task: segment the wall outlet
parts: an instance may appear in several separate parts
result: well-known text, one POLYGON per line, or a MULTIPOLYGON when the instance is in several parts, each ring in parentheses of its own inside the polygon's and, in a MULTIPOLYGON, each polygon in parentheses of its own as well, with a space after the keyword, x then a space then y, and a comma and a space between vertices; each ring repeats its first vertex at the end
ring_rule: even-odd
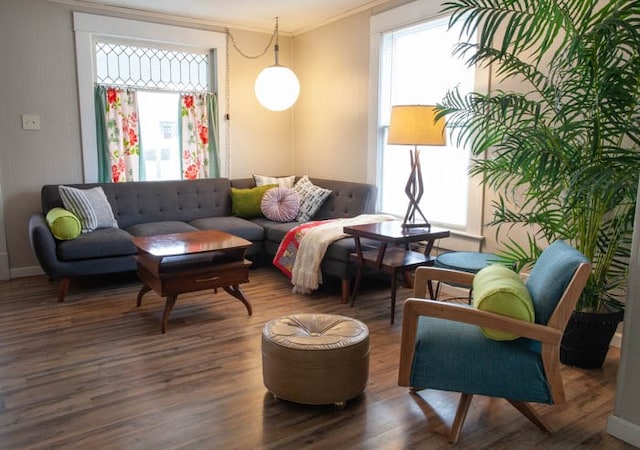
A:
POLYGON ((22 114, 22 130, 40 130, 40 116, 36 114, 22 114))

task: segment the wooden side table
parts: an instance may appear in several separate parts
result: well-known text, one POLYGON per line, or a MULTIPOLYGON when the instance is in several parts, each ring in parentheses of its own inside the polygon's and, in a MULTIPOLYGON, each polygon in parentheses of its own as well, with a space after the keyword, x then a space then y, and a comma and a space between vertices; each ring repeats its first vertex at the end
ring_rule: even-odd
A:
POLYGON ((394 324, 397 284, 397 274, 404 274, 405 280, 409 280, 409 273, 420 266, 434 265, 435 257, 430 255, 435 240, 448 237, 450 234, 449 230, 434 227, 428 228, 403 228, 400 221, 389 221, 369 224, 344 227, 344 233, 351 235, 355 238, 355 245, 356 253, 351 255, 351 260, 358 263, 358 269, 351 299, 351 306, 353 306, 361 283, 364 268, 368 267, 387 272, 391 277, 391 300, 390 323, 394 324), (380 247, 376 250, 363 251, 360 240, 362 238, 366 238, 380 242, 380 247), (409 244, 421 241, 425 242, 425 250, 421 253, 409 249, 409 244))

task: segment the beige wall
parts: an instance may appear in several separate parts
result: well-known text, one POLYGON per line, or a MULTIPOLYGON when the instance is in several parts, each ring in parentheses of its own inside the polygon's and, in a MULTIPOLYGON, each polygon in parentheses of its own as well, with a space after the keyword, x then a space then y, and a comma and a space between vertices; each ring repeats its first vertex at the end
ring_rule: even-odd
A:
MULTIPOLYGON (((72 11, 77 10, 98 14, 100 10, 72 8, 66 5, 38 0, 1 0, 0 5, 0 89, 2 100, 0 111, 0 206, 4 213, 5 240, 0 226, 0 272, 7 263, 13 277, 37 273, 39 267, 28 242, 27 223, 32 212, 40 210, 40 189, 43 184, 82 182, 81 146, 72 11), (40 131, 25 131, 21 129, 21 113, 40 114, 41 126, 40 131), (3 243, 6 239, 6 254, 3 243)), ((232 48, 229 53, 230 85, 230 177, 250 176, 254 171, 267 174, 283 174, 293 172, 292 110, 278 113, 267 111, 258 104, 253 93, 253 83, 260 70, 274 62, 273 52, 255 60, 245 59, 232 48)), ((269 34, 231 30, 239 46, 245 53, 260 53, 268 42, 269 34)), ((293 49, 291 37, 281 36, 281 63, 291 65, 293 49)), ((135 18, 121 13, 120 17, 135 18)))
POLYGON ((68 9, 54 4, 36 1, 7 0, 0 3, 0 28, 2 35, 0 47, 2 106, 0 110, 0 166, 9 264, 12 270, 36 265, 28 242, 27 223, 31 213, 40 209, 39 188, 46 183, 81 181, 82 171, 74 51, 71 14, 68 9), (21 129, 21 113, 40 114, 41 131, 25 131, 21 129))
POLYGON ((295 168, 298 173, 308 173, 318 177, 365 182, 367 178, 366 169, 367 152, 369 55, 369 12, 357 14, 295 37, 294 42, 294 58, 302 89, 299 101, 295 107, 295 168))
MULTIPOLYGON (((294 109, 278 112, 269 111, 259 104, 254 93, 254 82, 261 70, 275 62, 273 47, 262 57, 255 59, 245 58, 230 45, 229 55, 230 145, 230 178, 249 177, 254 173, 266 175, 286 175, 294 172, 293 151, 293 119, 294 109)), ((247 55, 254 56, 262 53, 271 35, 235 30, 230 30, 239 49, 247 55)), ((293 56, 292 39, 280 35, 280 48, 279 57, 281 65, 293 67, 293 56)))

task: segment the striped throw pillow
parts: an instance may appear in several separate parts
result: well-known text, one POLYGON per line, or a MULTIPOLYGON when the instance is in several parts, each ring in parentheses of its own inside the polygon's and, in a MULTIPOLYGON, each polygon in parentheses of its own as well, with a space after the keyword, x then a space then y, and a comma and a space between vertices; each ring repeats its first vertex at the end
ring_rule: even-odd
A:
POLYGON ((101 228, 117 228, 118 224, 114 217, 112 209, 102 188, 96 187, 89 189, 79 189, 67 186, 59 186, 58 189, 65 208, 70 211, 78 217, 82 226, 82 233, 86 233, 101 228))

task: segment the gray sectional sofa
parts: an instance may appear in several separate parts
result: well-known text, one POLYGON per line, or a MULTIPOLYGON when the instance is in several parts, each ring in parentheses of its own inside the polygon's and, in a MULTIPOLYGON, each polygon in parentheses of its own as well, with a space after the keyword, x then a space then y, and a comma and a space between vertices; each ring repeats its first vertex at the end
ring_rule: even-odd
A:
MULTIPOLYGON (((134 271, 136 250, 131 237, 213 229, 225 231, 251 241, 252 245, 247 252, 247 257, 256 261, 273 257, 286 232, 298 224, 297 222, 273 222, 263 217, 249 220, 231 215, 231 187, 248 188, 256 186, 252 178, 232 180, 225 178, 215 179, 118 183, 73 184, 69 186, 85 189, 100 185, 103 189, 118 223, 118 228, 103 228, 82 234, 76 239, 60 241, 54 238, 44 217, 51 208, 64 206, 56 185, 44 185, 41 191, 42 212, 34 213, 29 220, 29 233, 31 245, 44 272, 53 280, 60 280, 58 301, 63 301, 71 278, 101 274, 134 271)), ((313 220, 354 217, 360 214, 375 212, 376 187, 368 184, 310 178, 314 184, 332 190, 331 194, 314 216, 313 220)), ((349 254, 354 251, 353 238, 344 238, 330 245, 321 265, 322 274, 342 279, 342 298, 345 303, 348 297, 350 281, 355 275, 355 266, 349 259, 349 254)))

